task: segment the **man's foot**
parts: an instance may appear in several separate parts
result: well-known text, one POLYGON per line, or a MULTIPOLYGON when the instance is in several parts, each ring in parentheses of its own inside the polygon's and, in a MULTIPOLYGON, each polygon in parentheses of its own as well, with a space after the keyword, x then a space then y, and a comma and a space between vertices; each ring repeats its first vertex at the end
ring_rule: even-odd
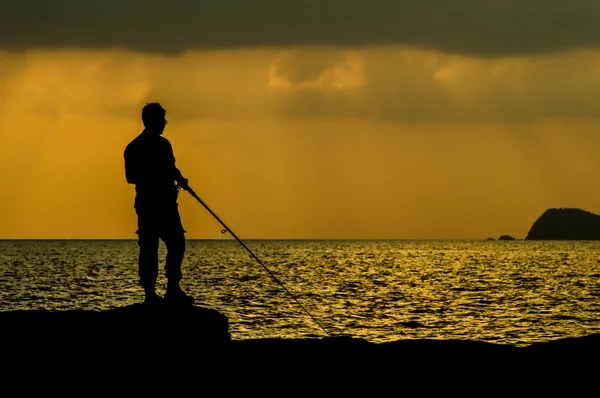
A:
POLYGON ((187 295, 183 290, 179 289, 175 289, 169 290, 168 288, 166 294, 165 292, 164 300, 166 303, 176 305, 192 305, 195 301, 194 297, 187 295))
POLYGON ((163 300, 156 292, 146 292, 146 294, 144 302, 145 305, 149 305, 153 306, 161 304, 163 300))

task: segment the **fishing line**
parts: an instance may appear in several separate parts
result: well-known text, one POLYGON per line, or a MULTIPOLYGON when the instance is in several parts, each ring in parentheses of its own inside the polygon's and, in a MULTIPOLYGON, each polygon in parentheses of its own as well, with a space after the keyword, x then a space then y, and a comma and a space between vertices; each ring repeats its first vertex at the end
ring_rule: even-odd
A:
POLYGON ((223 234, 229 232, 250 254, 270 275, 274 280, 282 286, 282 287, 292 298, 309 316, 327 335, 328 337, 332 336, 321 325, 284 285, 262 262, 231 230, 208 206, 205 202, 201 200, 195 192, 188 186, 186 190, 203 206, 204 206, 209 213, 222 225, 224 229, 220 232, 223 234))

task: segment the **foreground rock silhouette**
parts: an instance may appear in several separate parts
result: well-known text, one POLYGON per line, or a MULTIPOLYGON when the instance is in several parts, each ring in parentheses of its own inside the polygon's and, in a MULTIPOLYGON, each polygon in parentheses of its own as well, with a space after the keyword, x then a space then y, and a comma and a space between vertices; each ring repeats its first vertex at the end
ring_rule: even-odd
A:
POLYGON ((600 216, 584 210, 573 208, 553 208, 545 211, 533 224, 525 240, 600 240, 600 216))
POLYGON ((271 353, 283 357, 291 353, 295 359, 316 354, 373 354, 393 358, 403 353, 420 353, 431 352, 455 354, 514 354, 540 352, 600 352, 600 334, 576 338, 567 338, 523 347, 466 340, 405 340, 376 344, 350 337, 339 337, 296 339, 268 339, 232 340, 228 328, 228 319, 217 311, 194 306, 178 309, 164 307, 148 308, 140 304, 103 311, 47 311, 41 310, 0 312, 0 323, 3 327, 4 361, 13 367, 44 368, 52 366, 72 367, 77 369, 89 367, 114 368, 120 366, 141 366, 159 361, 168 361, 171 367, 180 365, 185 367, 216 355, 240 355, 253 357, 271 353))

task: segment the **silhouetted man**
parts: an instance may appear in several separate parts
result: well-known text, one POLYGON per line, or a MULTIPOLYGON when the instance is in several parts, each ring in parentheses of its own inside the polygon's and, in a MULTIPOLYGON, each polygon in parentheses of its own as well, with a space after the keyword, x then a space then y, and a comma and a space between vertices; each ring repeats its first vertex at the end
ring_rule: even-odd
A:
POLYGON ((167 139, 161 136, 167 124, 166 111, 159 103, 148 103, 142 110, 142 119, 145 129, 132 141, 127 145, 124 154, 126 179, 128 183, 136 185, 135 208, 138 218, 138 227, 139 263, 138 268, 139 282, 145 291, 145 304, 157 304, 162 300, 155 290, 158 273, 158 259, 159 239, 163 241, 167 249, 165 272, 168 283, 164 299, 167 303, 192 304, 194 299, 183 292, 179 284, 182 278, 181 267, 186 245, 183 226, 179 215, 177 199, 180 188, 188 190, 188 180, 182 176, 175 164, 175 159, 171 145, 167 139))

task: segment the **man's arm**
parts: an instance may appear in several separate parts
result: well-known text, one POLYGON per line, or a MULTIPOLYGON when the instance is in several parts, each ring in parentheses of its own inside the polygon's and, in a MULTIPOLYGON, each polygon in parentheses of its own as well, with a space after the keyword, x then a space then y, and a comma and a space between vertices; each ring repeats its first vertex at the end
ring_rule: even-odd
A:
POLYGON ((131 156, 129 149, 129 147, 127 147, 124 153, 124 158, 125 172, 127 183, 132 184, 136 184, 137 182, 137 170, 135 170, 134 162, 132 161, 131 156))
POLYGON ((188 188, 188 179, 184 178, 179 170, 174 165, 175 172, 175 176, 176 174, 175 180, 177 183, 177 185, 185 190, 189 189, 188 188))
POLYGON ((168 149, 168 158, 170 161, 172 172, 173 179, 177 184, 177 185, 185 190, 189 189, 188 188, 188 179, 185 178, 175 164, 176 161, 171 144, 168 140, 166 140, 168 149))

